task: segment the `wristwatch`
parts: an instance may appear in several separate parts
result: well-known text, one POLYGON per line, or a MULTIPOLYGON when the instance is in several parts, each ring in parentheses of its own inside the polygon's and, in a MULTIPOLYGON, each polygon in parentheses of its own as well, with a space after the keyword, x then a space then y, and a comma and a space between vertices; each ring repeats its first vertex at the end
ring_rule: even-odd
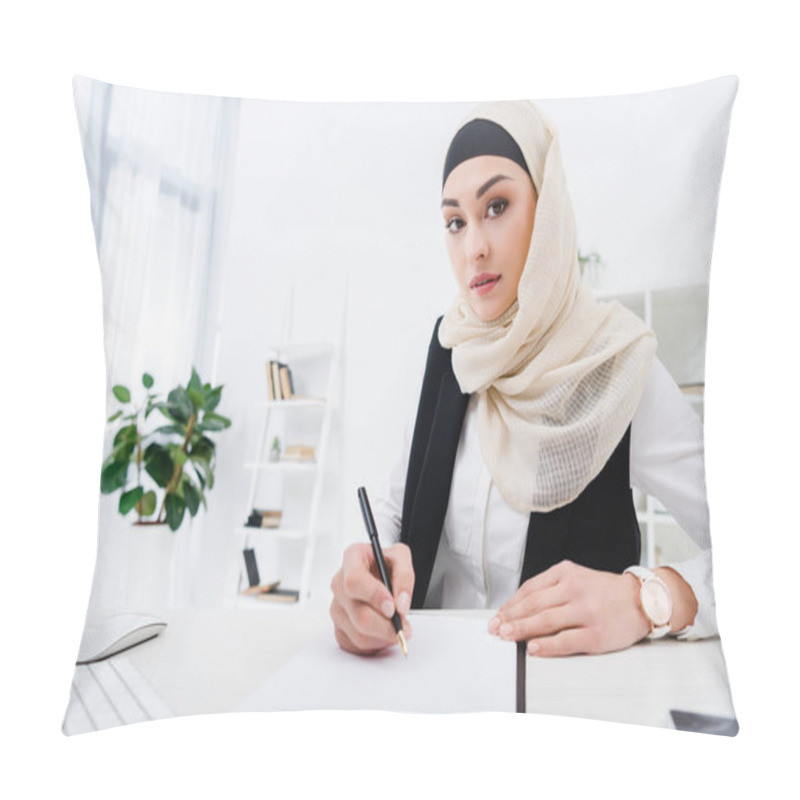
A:
POLYGON ((623 572, 632 574, 640 580, 640 607, 650 624, 651 631, 646 638, 655 639, 665 636, 670 630, 669 624, 673 609, 672 596, 666 584, 650 570, 643 567, 635 566, 627 568, 623 572))

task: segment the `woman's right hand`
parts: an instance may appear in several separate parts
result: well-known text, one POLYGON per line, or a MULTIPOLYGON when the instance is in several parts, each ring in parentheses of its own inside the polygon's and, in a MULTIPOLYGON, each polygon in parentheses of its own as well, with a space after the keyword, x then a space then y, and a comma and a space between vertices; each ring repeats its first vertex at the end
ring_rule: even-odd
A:
POLYGON ((411 637, 412 631, 406 616, 410 607, 414 584, 414 574, 410 550, 406 544, 398 543, 382 550, 394 593, 394 598, 381 580, 371 545, 366 543, 355 543, 345 550, 341 568, 334 576, 331 583, 333 598, 330 608, 337 642, 346 651, 359 654, 372 655, 398 642, 391 619, 396 609, 401 616, 404 634, 407 640, 411 637))

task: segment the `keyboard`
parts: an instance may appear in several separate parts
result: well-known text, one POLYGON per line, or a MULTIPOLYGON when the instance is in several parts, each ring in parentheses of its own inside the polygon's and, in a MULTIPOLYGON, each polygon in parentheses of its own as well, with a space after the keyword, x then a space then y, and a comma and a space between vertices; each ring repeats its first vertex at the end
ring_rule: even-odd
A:
POLYGON ((76 667, 71 688, 70 699, 61 731, 66 735, 74 735, 134 723, 173 717, 174 713, 162 700, 142 674, 126 656, 119 655, 101 661, 76 667))

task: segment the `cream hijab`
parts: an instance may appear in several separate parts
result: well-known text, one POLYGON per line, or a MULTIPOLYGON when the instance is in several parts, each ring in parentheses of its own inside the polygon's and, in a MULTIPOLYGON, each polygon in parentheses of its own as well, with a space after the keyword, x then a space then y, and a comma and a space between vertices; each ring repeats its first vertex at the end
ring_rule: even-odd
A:
POLYGON ((474 314, 465 297, 459 295, 445 315, 439 330, 439 343, 452 351, 453 368, 462 392, 478 394, 478 432, 482 455, 496 486, 507 503, 523 512, 548 511, 571 502, 597 476, 623 436, 641 399, 656 346, 654 336, 640 319, 617 302, 600 303, 579 280, 576 222, 567 189, 557 128, 529 101, 482 103, 463 122, 482 117, 500 125, 513 137, 522 151, 538 195, 535 221, 529 251, 519 284, 517 301, 495 321, 483 322, 474 314))

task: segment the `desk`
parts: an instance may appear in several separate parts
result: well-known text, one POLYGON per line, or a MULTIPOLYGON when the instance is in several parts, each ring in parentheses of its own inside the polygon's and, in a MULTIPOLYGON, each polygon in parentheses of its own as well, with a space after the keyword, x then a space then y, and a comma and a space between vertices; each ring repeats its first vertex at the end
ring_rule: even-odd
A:
POLYGON ((528 712, 542 713, 670 728, 674 727, 669 714, 671 709, 729 718, 735 717, 719 637, 700 641, 681 641, 671 638, 640 642, 627 650, 595 656, 577 656, 555 659, 527 657, 526 708, 528 712))
MULTIPOLYGON (((215 611, 168 614, 168 628, 157 638, 121 654, 137 667, 161 699, 178 715, 224 712, 232 709, 308 643, 331 625, 326 608, 239 607, 215 611)), ((576 656, 552 659, 527 658, 527 711, 672 728, 669 712, 671 708, 725 717, 734 716, 719 638, 696 642, 684 642, 671 639, 643 642, 624 651, 596 656, 576 656)), ((488 621, 491 611, 445 611, 428 613, 484 616, 488 621)))

